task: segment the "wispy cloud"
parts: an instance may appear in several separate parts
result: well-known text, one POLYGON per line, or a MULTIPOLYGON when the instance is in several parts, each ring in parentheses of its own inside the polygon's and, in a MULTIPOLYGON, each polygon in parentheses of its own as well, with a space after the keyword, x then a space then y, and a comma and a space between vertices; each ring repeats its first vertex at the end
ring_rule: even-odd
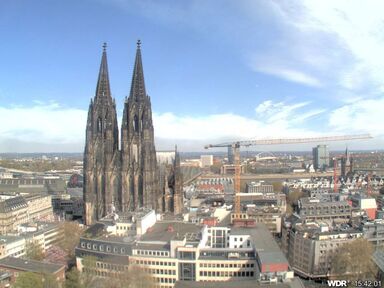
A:
POLYGON ((256 60, 254 64, 252 67, 255 71, 261 72, 267 74, 273 75, 281 78, 286 80, 302 84, 310 86, 318 87, 322 86, 320 80, 310 75, 300 71, 291 69, 289 68, 284 68, 269 66, 259 66, 256 60))
POLYGON ((367 100, 363 99, 358 100, 353 103, 346 104, 332 111, 329 118, 329 127, 336 131, 347 131, 350 133, 356 133, 365 132, 371 133, 375 136, 383 137, 384 133, 382 122, 384 107, 384 97, 379 97, 381 98, 367 100))
POLYGON ((384 8, 384 3, 380 1, 321 1, 294 1, 289 4, 282 2, 272 2, 271 7, 279 10, 280 21, 286 25, 287 29, 285 34, 286 40, 290 40, 291 49, 287 55, 289 60, 294 66, 303 69, 310 69, 315 72, 315 76, 332 84, 336 83, 342 88, 354 91, 368 91, 373 94, 384 91, 384 59, 381 54, 384 49, 384 39, 383 35, 384 25, 384 17, 381 12, 384 8))

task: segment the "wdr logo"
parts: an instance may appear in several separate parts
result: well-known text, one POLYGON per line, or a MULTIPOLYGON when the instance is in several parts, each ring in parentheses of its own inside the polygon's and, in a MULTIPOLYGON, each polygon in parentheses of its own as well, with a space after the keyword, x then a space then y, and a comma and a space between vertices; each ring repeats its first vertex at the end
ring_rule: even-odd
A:
POLYGON ((347 287, 347 280, 327 280, 328 287, 347 287))

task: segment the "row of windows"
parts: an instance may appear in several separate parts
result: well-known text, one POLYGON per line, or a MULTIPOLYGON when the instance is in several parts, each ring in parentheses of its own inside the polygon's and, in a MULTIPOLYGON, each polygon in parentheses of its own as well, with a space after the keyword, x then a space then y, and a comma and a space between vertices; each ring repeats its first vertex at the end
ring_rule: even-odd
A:
POLYGON ((155 251, 141 250, 137 250, 137 255, 141 255, 154 256, 169 256, 169 252, 161 251, 155 251))
POLYGON ((134 261, 133 259, 132 264, 148 265, 152 265, 169 266, 176 266, 176 263, 174 262, 170 262, 156 261, 138 260, 134 261))
POLYGON ((155 281, 159 283, 175 283, 176 281, 176 279, 162 278, 156 278, 156 279, 155 281))
POLYGON ((113 248, 109 245, 101 245, 93 244, 93 245, 90 243, 81 242, 81 247, 83 248, 92 249, 92 250, 104 252, 104 251, 108 252, 112 252, 113 249, 113 253, 118 253, 125 254, 127 250, 124 248, 113 247, 113 248))
POLYGON ((117 226, 117 230, 136 230, 136 227, 132 226, 117 226))
POLYGON ((210 268, 252 268, 254 267, 254 263, 243 263, 245 264, 235 263, 200 263, 199 267, 210 268))
POLYGON ((108 277, 113 278, 118 276, 118 274, 113 272, 109 272, 101 271, 98 270, 92 271, 88 269, 84 269, 84 271, 86 271, 91 274, 94 275, 95 275, 103 277, 108 277))
POLYGON ((154 274, 167 275, 176 275, 176 270, 162 269, 154 269, 144 268, 143 271, 150 274, 154 274))
POLYGON ((200 276, 209 277, 254 277, 254 272, 252 271, 200 271, 200 276))
POLYGON ((108 263, 96 262, 96 267, 98 268, 111 269, 109 270, 121 271, 128 270, 128 266, 124 266, 112 264, 108 263))

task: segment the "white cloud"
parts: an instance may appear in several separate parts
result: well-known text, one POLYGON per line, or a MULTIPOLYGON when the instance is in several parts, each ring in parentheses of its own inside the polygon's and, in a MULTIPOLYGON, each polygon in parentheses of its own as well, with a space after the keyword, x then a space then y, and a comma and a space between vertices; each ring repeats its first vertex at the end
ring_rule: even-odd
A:
POLYGON ((229 113, 225 114, 217 114, 199 117, 183 116, 178 116, 172 113, 154 114, 155 135, 160 138, 178 139, 201 140, 207 139, 212 140, 226 139, 228 140, 260 138, 298 137, 318 135, 319 133, 308 130, 298 125, 301 122, 324 112, 324 110, 311 110, 303 112, 300 109, 308 105, 308 102, 289 104, 267 100, 258 105, 255 109, 256 114, 255 118, 251 118, 229 113))
POLYGON ((318 87, 322 86, 321 82, 317 79, 314 77, 310 75, 300 71, 287 68, 273 67, 268 65, 264 66, 261 66, 258 64, 259 60, 259 59, 255 60, 253 65, 252 68, 256 71, 276 76, 292 82, 296 82, 302 84, 310 86, 318 87))
MULTIPOLYGON (((317 134, 296 125, 302 120, 317 115, 318 111, 300 111, 310 103, 305 102, 289 104, 282 102, 274 102, 269 100, 262 103, 255 108, 256 113, 255 117, 251 118, 229 113, 217 114, 202 116, 181 116, 170 113, 153 113, 155 131, 155 135, 159 142, 163 143, 167 139, 171 139, 167 143, 171 144, 175 140, 180 140, 182 144, 190 141, 200 143, 193 147, 199 150, 202 142, 241 139, 283 137, 299 137, 305 135, 309 136, 317 134)), ((39 145, 45 149, 50 146, 50 151, 60 151, 60 149, 71 149, 71 151, 82 151, 84 143, 87 111, 63 106, 55 102, 46 103, 35 100, 33 105, 29 107, 25 106, 0 107, 0 123, 7 123, 0 126, 0 150, 11 152, 17 147, 17 151, 38 151, 39 145)))
POLYGON ((290 52, 284 60, 289 62, 297 69, 312 70, 319 79, 326 79, 331 83, 336 82, 343 88, 355 91, 367 90, 374 94, 384 90, 384 59, 381 54, 384 49, 384 16, 382 12, 384 8, 384 1, 321 1, 313 0, 311 1, 297 1, 290 5, 283 2, 275 2, 271 6, 275 9, 279 9, 280 20, 287 25, 287 39, 292 40, 290 52), (320 59, 319 64, 309 59, 320 59))
POLYGON ((384 97, 367 100, 361 99, 338 108, 332 111, 329 118, 329 126, 336 131, 349 131, 349 133, 372 133, 373 136, 380 137, 384 136, 384 131, 382 123, 384 107, 384 97))
MULTIPOLYGON (((241 139, 281 138, 304 137, 359 133, 371 133, 379 138, 370 144, 378 148, 383 134, 381 117, 384 110, 384 97, 374 100, 365 100, 361 99, 354 103, 348 103, 326 114, 324 109, 308 109, 310 102, 288 103, 269 100, 260 103, 255 109, 255 117, 246 117, 230 113, 201 116, 176 115, 172 113, 153 113, 156 142, 159 149, 172 149, 174 144, 178 144, 181 151, 201 150, 204 144, 241 139), (313 118, 320 115, 329 117, 322 130, 310 129, 306 128, 313 118)), ((84 143, 87 111, 63 106, 55 102, 47 103, 36 102, 32 107, 20 106, 0 107, 0 135, 0 152, 33 152, 37 151, 46 152, 78 152, 82 151, 84 143)), ((282 149, 292 149, 291 145, 282 149)))
POLYGON ((52 144, 59 143, 63 144, 77 142, 84 139, 87 111, 74 108, 63 107, 55 102, 45 103, 38 101, 34 101, 33 107, 22 106, 0 107, 0 124, 0 141, 4 141, 10 139, 26 142, 48 143, 52 144))

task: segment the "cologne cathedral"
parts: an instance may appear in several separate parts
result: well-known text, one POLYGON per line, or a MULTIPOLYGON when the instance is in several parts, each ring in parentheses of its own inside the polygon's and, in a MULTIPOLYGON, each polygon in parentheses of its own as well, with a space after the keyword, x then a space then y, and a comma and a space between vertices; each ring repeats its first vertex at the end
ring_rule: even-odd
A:
POLYGON ((86 225, 90 225, 101 218, 111 213, 133 211, 137 211, 143 208, 155 209, 157 212, 179 214, 183 206, 182 177, 180 170, 180 159, 176 149, 170 161, 158 161, 154 141, 154 131, 150 98, 146 93, 141 55, 141 44, 138 40, 135 61, 129 97, 125 99, 121 129, 121 139, 119 143, 119 128, 117 122, 116 106, 115 99, 112 98, 108 72, 106 45, 104 45, 95 96, 90 102, 86 130, 86 139, 84 157, 84 221, 86 225))

